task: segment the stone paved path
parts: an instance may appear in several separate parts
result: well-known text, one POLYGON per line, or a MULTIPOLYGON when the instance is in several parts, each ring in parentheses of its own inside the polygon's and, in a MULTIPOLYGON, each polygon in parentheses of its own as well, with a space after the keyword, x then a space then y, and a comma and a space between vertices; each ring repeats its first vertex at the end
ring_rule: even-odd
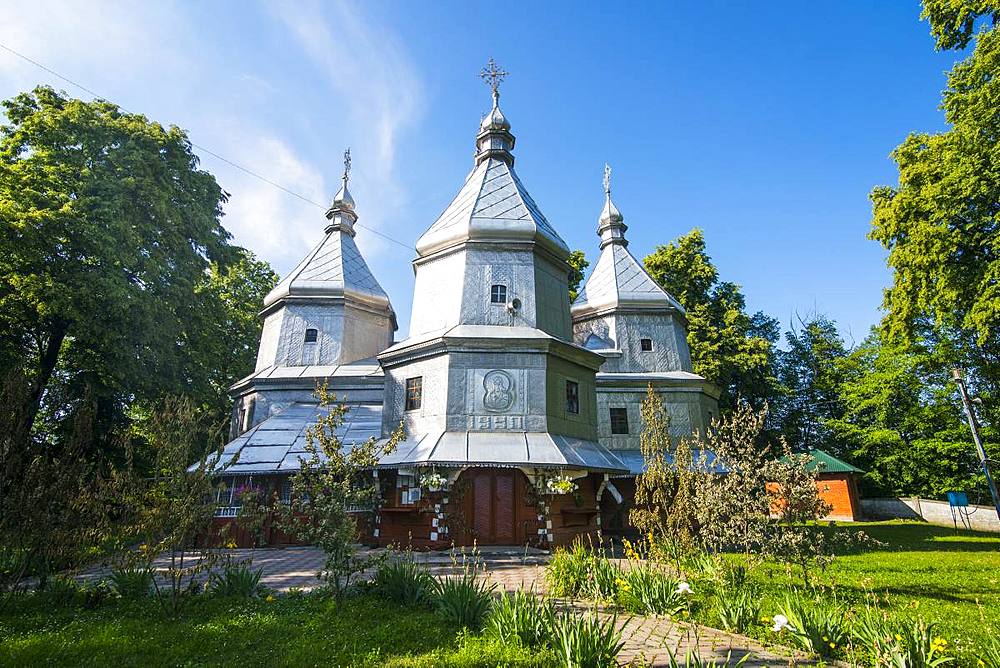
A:
MULTIPOLYGON (((703 660, 723 660, 729 655, 734 662, 748 654, 747 668, 770 666, 808 666, 814 664, 798 654, 783 648, 765 648, 751 639, 700 626, 691 625, 658 616, 630 616, 619 612, 616 625, 622 629, 625 645, 619 657, 621 663, 642 666, 669 666, 670 652, 682 663, 686 652, 698 652, 703 660)), ((290 588, 310 589, 318 585, 316 574, 323 566, 323 553, 313 547, 258 548, 252 554, 254 567, 263 569, 261 584, 276 590, 286 591, 290 588)), ((543 575, 548 553, 534 550, 483 547, 478 551, 487 576, 506 592, 521 588, 544 595, 545 589, 543 575)), ((463 555, 459 554, 431 552, 414 554, 414 558, 436 575, 453 574, 461 568, 463 555)), ((107 577, 108 571, 101 567, 82 572, 79 577, 87 580, 107 577)), ((593 608, 578 602, 561 601, 560 605, 583 614, 593 612, 593 608)), ((248 548, 224 551, 235 560, 246 560, 252 556, 248 548)), ((596 614, 605 619, 614 614, 599 609, 596 614)), ((155 566, 166 567, 165 559, 155 566)))

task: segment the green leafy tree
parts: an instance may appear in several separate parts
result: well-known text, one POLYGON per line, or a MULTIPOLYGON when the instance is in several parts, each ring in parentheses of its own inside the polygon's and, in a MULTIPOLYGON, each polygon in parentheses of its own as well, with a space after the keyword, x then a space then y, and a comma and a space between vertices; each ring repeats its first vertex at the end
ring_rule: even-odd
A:
MULTIPOLYGON (((840 418, 828 420, 826 424, 836 441, 844 447, 853 462, 866 471, 863 481, 870 493, 904 496, 916 495, 938 497, 951 490, 985 491, 985 486, 960 408, 954 397, 955 388, 947 376, 946 354, 936 351, 932 341, 923 340, 917 344, 895 344, 876 331, 844 360, 840 399, 844 412, 840 418)), ((995 431, 987 427, 984 433, 988 441, 996 442, 995 431)), ((992 445, 994 457, 998 454, 992 445)))
POLYGON ((122 111, 110 102, 75 100, 44 86, 2 102, 8 123, 0 127, 0 335, 0 368, 19 370, 29 387, 16 423, 8 426, 16 443, 26 448, 39 412, 57 415, 66 411, 47 402, 81 394, 86 387, 98 403, 96 418, 106 424, 122 416, 123 397, 161 395, 165 389, 186 386, 192 372, 190 323, 205 319, 194 291, 212 262, 226 263, 232 254, 227 233, 219 222, 225 195, 211 175, 197 168, 198 161, 184 132, 122 111), (59 392, 48 392, 58 376, 59 392))
POLYGON ((70 439, 74 413, 85 408, 83 396, 93 403, 90 448, 99 451, 122 443, 113 434, 127 432, 135 419, 151 415, 151 406, 167 395, 184 394, 220 421, 228 413, 227 384, 251 371, 259 332, 258 305, 277 279, 267 264, 229 243, 229 233, 219 224, 225 195, 211 175, 201 169, 184 132, 125 112, 107 101, 84 102, 42 86, 3 102, 7 123, 0 128, 0 373, 20 387, 15 408, 7 412, 2 427, 19 452, 41 444, 56 448, 70 439))
POLYGON ((195 288, 195 298, 203 303, 199 314, 205 318, 199 323, 189 323, 188 329, 195 341, 193 356, 196 371, 191 377, 197 380, 197 386, 189 386, 189 393, 196 398, 220 420, 225 418, 232 406, 226 390, 232 383, 253 372, 262 328, 262 320, 258 314, 265 297, 276 284, 279 278, 268 263, 258 260, 253 253, 241 248, 233 247, 235 260, 226 265, 215 262, 211 264, 209 271, 195 288))
POLYGON ((778 322, 762 313, 747 315, 745 298, 737 284, 720 280, 716 268, 707 252, 704 236, 700 229, 695 229, 666 245, 659 246, 643 260, 647 271, 664 289, 678 299, 687 312, 689 345, 695 372, 704 376, 722 389, 721 405, 732 409, 740 398, 759 408, 774 395, 776 385, 773 370, 775 344, 779 336, 778 322))
POLYGON ((578 295, 581 284, 583 281, 586 269, 589 265, 582 250, 573 250, 567 261, 570 267, 568 278, 569 280, 569 288, 570 302, 575 301, 578 295))
POLYGON ((872 191, 873 215, 870 237, 886 247, 893 280, 884 297, 885 319, 883 325, 893 343, 916 343, 927 327, 951 348, 951 365, 968 367, 971 385, 984 397, 983 411, 994 424, 1000 415, 994 397, 1000 396, 1000 176, 1000 32, 995 27, 1000 5, 996 0, 925 0, 923 17, 928 19, 939 49, 962 49, 975 42, 971 54, 950 70, 942 106, 949 129, 937 134, 913 133, 891 154, 899 169, 898 185, 877 187, 872 191))
POLYGON ((662 546, 675 563, 694 546, 696 513, 693 494, 693 455, 688 443, 683 441, 674 446, 669 433, 669 416, 661 399, 650 385, 641 406, 643 426, 640 436, 640 446, 644 461, 643 473, 636 477, 635 503, 629 514, 630 521, 643 535, 652 537, 652 547, 662 546))
POLYGON ((996 23, 1000 18, 1000 4, 995 0, 924 0, 921 18, 928 20, 938 49, 963 49, 967 47, 973 36, 977 21, 981 23, 996 23))
POLYGON ((212 540, 211 525, 216 505, 213 473, 222 456, 221 424, 212 423, 212 416, 186 397, 167 397, 156 405, 149 420, 143 421, 138 429, 137 438, 147 442, 154 459, 151 477, 134 476, 132 488, 121 496, 129 519, 123 538, 141 541, 137 550, 126 544, 117 556, 125 565, 152 568, 155 562, 164 583, 154 580, 157 598, 165 612, 176 615, 209 572, 225 558, 223 554, 206 546, 212 540), (190 453, 200 449, 203 455, 191 465, 190 453), (217 448, 204 448, 206 433, 217 448))
POLYGON ((806 320, 800 320, 801 328, 788 331, 785 335, 787 349, 778 352, 777 374, 783 396, 773 407, 774 416, 781 432, 793 450, 804 451, 810 448, 830 449, 840 454, 838 442, 832 436, 825 421, 841 417, 843 409, 840 393, 844 362, 848 352, 834 322, 824 315, 816 315, 806 320))
MULTIPOLYGON (((114 521, 115 505, 120 499, 119 478, 108 471, 105 462, 96 461, 87 454, 91 447, 90 414, 95 404, 85 396, 66 429, 66 440, 59 449, 37 448, 27 451, 15 448, 9 433, 0 433, 0 608, 21 587, 28 576, 35 577, 39 587, 44 589, 51 574, 79 566, 98 555, 98 548, 119 534, 114 521)), ((0 388, 0 417, 19 406, 14 393, 27 390, 22 382, 0 388)))
POLYGON ((278 506, 282 527, 293 535, 323 550, 326 556, 323 571, 318 574, 340 599, 350 585, 351 578, 373 564, 372 558, 357 556, 356 545, 360 538, 359 523, 362 513, 374 511, 379 501, 378 480, 371 475, 381 456, 392 452, 404 435, 402 423, 384 445, 373 437, 366 441, 344 446, 335 433, 344 420, 349 408, 339 404, 324 386, 317 389, 321 413, 316 423, 306 431, 305 457, 300 460, 300 469, 291 476, 291 503, 278 506))

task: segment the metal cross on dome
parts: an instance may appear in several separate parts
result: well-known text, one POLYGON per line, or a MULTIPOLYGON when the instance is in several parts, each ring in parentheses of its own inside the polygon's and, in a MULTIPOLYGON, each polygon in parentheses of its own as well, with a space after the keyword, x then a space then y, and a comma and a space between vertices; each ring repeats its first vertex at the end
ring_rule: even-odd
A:
POLYGON ((485 68, 481 71, 480 76, 484 81, 488 83, 494 96, 498 95, 499 84, 504 80, 509 73, 498 66, 495 62, 493 58, 490 58, 485 68))
POLYGON ((349 176, 351 168, 351 157, 350 148, 348 147, 344 153, 344 167, 343 180, 345 185, 349 179, 349 176))
POLYGON ((610 195, 611 189, 611 174, 612 170, 609 164, 605 162, 604 170, 603 183, 606 194, 610 195))

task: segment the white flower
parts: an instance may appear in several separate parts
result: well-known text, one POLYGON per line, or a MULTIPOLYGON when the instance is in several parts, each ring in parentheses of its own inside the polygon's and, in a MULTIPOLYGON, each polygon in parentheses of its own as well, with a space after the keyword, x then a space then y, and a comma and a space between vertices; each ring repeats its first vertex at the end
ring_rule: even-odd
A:
POLYGON ((778 633, 786 629, 793 630, 793 629, 787 617, 781 614, 778 614, 773 617, 773 623, 772 632, 778 633))
POLYGON ((686 581, 682 581, 677 584, 676 593, 681 594, 691 594, 692 592, 691 586, 686 581))

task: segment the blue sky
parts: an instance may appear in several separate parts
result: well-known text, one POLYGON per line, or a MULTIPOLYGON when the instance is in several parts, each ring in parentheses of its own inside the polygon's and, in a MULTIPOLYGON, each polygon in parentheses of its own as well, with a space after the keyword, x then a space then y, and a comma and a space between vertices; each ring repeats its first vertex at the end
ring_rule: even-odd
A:
MULTIPOLYGON (((787 325, 795 315, 821 311, 837 320, 849 340, 860 341, 879 316, 880 293, 889 280, 881 247, 868 240, 871 186, 895 183, 896 173, 888 154, 911 131, 943 130, 938 98, 955 53, 936 53, 916 0, 814 3, 745 2, 575 3, 254 2, 56 3, 34 0, 6 8, 0 41, 127 108, 188 129, 192 140, 312 200, 326 204, 337 189, 344 147, 351 146, 354 162, 352 189, 363 225, 357 238, 375 274, 390 295, 405 335, 412 296, 412 249, 383 240, 371 228, 411 245, 458 191, 472 163, 475 129, 489 105, 488 89, 475 76, 490 55, 512 74, 502 88, 502 106, 517 136, 516 169, 542 210, 570 245, 596 260, 603 163, 612 164, 615 199, 629 226, 630 248, 638 258, 694 227, 701 227, 722 277, 742 284, 751 310, 763 310, 787 325)), ((203 153, 203 164, 231 195, 224 222, 240 242, 285 273, 320 239, 325 221, 322 210, 203 153)), ((45 82, 86 98, 90 96, 0 49, 0 97, 45 82)))

